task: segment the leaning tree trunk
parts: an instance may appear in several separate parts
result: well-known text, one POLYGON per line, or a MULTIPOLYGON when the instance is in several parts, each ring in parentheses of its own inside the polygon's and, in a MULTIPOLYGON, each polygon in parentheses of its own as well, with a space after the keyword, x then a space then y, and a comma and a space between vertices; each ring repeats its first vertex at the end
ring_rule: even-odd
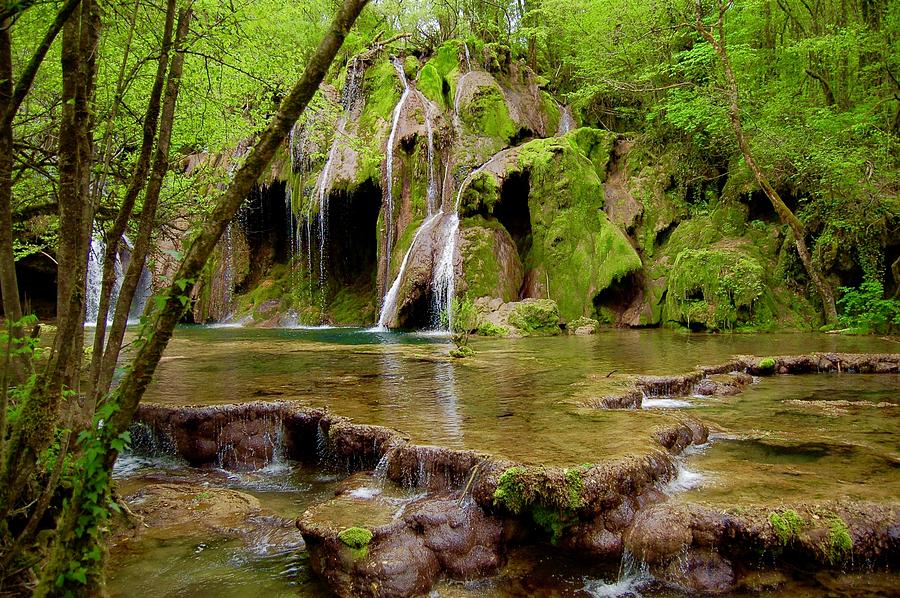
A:
POLYGON ((715 50, 722 64, 726 80, 729 105, 729 118, 742 154, 746 163, 782 221, 790 227, 798 254, 822 301, 827 323, 837 322, 837 315, 833 291, 814 263, 805 241, 806 231, 802 223, 784 202, 772 186, 753 157, 749 143, 743 131, 740 115, 739 93, 737 81, 726 48, 724 21, 725 14, 732 2, 719 2, 719 15, 717 23, 718 39, 703 25, 698 1, 698 10, 695 28, 700 34, 715 50))
POLYGON ((266 168, 315 93, 339 50, 347 34, 368 0, 345 0, 329 30, 311 58, 302 77, 283 101, 276 115, 267 127, 202 228, 199 235, 189 246, 170 287, 163 296, 164 302, 155 312, 136 342, 139 349, 121 383, 98 410, 98 417, 104 417, 104 424, 84 439, 72 494, 59 520, 50 561, 42 571, 36 595, 94 594, 102 587, 103 579, 97 558, 102 552, 102 529, 107 513, 106 505, 112 468, 139 403, 176 325, 182 316, 198 276, 231 219, 266 168))

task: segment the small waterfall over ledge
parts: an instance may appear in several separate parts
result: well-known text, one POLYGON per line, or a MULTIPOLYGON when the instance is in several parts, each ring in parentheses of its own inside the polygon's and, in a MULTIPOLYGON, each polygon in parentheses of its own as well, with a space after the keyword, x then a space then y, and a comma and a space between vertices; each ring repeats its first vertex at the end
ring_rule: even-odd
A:
MULTIPOLYGON (((452 302, 455 286, 455 256, 457 252, 456 239, 459 227, 458 209, 462 193, 468 183, 485 165, 469 174, 459 186, 452 211, 445 209, 444 203, 438 195, 434 159, 433 123, 430 113, 431 103, 420 93, 416 92, 421 98, 425 106, 425 118, 428 135, 428 215, 416 231, 390 287, 385 295, 379 315, 377 328, 386 329, 397 316, 399 291, 408 269, 410 257, 422 239, 431 238, 435 230, 440 230, 439 236, 434 243, 435 248, 442 248, 432 269, 432 328, 438 330, 442 328, 442 314, 446 314, 446 330, 452 330, 452 302)), ((466 80, 472 72, 469 48, 464 44, 466 71, 459 79, 454 97, 453 116, 454 130, 459 139, 462 135, 462 124, 459 116, 461 99, 466 80)), ((392 145, 389 141, 388 151, 392 152, 392 145)), ((392 153, 388 157, 389 165, 392 160, 392 153)), ((405 77, 401 74, 407 88, 405 77)), ((395 129, 397 116, 395 112, 395 129)))
MULTIPOLYGON (((99 311, 106 243, 98 233, 92 237, 89 253, 86 286, 85 309, 85 323, 89 325, 96 325, 99 311)), ((115 279, 110 298, 110 313, 107 320, 112 321, 112 317, 131 257, 132 244, 127 237, 123 236, 116 258, 115 267, 115 279)), ((152 281, 150 273, 145 266, 142 270, 129 311, 128 322, 136 321, 142 315, 148 299, 152 292, 152 281)))

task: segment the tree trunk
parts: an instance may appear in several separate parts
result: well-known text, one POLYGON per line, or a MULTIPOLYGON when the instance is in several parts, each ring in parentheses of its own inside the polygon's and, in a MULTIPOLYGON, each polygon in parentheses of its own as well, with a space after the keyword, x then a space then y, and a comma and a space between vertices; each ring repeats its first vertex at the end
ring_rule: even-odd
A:
POLYGON ((139 350, 123 380, 99 412, 108 417, 82 445, 83 452, 77 466, 82 473, 76 477, 71 497, 59 519, 50 560, 42 572, 36 595, 93 594, 101 588, 103 581, 96 557, 100 552, 111 470, 117 456, 122 434, 128 430, 137 407, 177 323, 180 319, 199 274, 230 221, 317 90, 353 24, 368 0, 345 0, 332 25, 309 62, 302 77, 284 100, 273 120, 267 127, 204 225, 199 235, 189 246, 162 304, 136 340, 139 350), (87 577, 87 584, 80 581, 82 573, 87 577))
POLYGON ((836 323, 837 316, 833 291, 814 263, 805 241, 805 228, 802 223, 783 201, 770 183, 753 157, 749 143, 744 134, 740 117, 739 95, 737 81, 727 53, 724 26, 725 13, 730 6, 730 1, 719 4, 719 16, 717 24, 719 39, 715 38, 710 30, 703 25, 699 10, 695 28, 706 41, 712 45, 722 63, 727 85, 729 105, 729 118, 744 160, 773 206, 780 219, 791 228, 799 256, 822 301, 827 323, 836 323))
MULTIPOLYGON (((15 267, 12 230, 12 210, 13 128, 11 119, 3 118, 0 122, 0 293, 2 293, 4 317, 14 325, 8 329, 13 341, 9 349, 15 349, 15 345, 24 335, 23 327, 17 323, 23 318, 15 267)), ((0 24, 0 104, 5 115, 13 105, 12 60, 12 53, 10 31, 11 22, 7 20, 0 24)), ((27 365, 17 358, 9 361, 11 371, 7 374, 14 385, 24 381, 28 369, 27 365)))
POLYGON ((101 395, 108 392, 124 336, 131 303, 141 276, 151 244, 158 203, 169 162, 169 150, 176 104, 184 61, 183 46, 188 33, 191 16, 190 12, 182 10, 179 14, 175 45, 176 53, 172 61, 168 79, 165 99, 161 118, 159 136, 152 169, 142 209, 138 235, 132 253, 132 257, 119 294, 109 338, 102 359, 96 394, 101 395))
POLYGON ((28 479, 33 475, 39 455, 48 447, 53 439, 64 393, 76 383, 82 355, 81 341, 83 332, 84 310, 84 281, 86 269, 86 240, 89 236, 90 222, 85 236, 84 218, 92 214, 91 206, 87 206, 87 180, 90 164, 78 164, 90 156, 91 136, 89 98, 92 93, 96 51, 99 37, 99 8, 93 0, 83 0, 79 16, 68 19, 63 29, 62 57, 63 69, 63 118, 60 129, 59 169, 60 173, 60 234, 58 255, 65 255, 65 261, 59 260, 59 283, 67 290, 57 311, 62 313, 49 364, 26 399, 22 402, 21 411, 11 431, 0 466, 0 520, 20 501, 28 479))
POLYGON ((91 418, 97 395, 107 391, 108 387, 98 390, 97 385, 100 376, 107 322, 115 273, 115 266, 119 245, 124 235, 137 198, 146 183, 154 140, 157 132, 161 99, 168 64, 177 5, 176 0, 168 0, 161 52, 151 93, 143 123, 143 133, 141 149, 121 206, 107 240, 98 316, 94 339, 88 396, 85 411, 91 418))

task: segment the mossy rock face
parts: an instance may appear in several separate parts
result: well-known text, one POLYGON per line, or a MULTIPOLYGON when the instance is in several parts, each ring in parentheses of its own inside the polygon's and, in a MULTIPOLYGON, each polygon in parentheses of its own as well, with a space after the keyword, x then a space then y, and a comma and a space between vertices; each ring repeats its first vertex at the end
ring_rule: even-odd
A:
POLYGON ((561 314, 566 320, 590 315, 594 312, 593 300, 597 294, 641 267, 641 261, 625 234, 608 219, 603 211, 603 187, 597 169, 600 165, 604 171, 615 135, 592 129, 578 129, 561 138, 535 140, 501 153, 469 182, 461 197, 461 215, 465 217, 480 215, 503 226, 503 215, 512 211, 525 212, 520 202, 527 202, 528 230, 518 230, 514 240, 525 269, 521 294, 529 298, 550 298, 557 302, 561 314), (503 197, 503 184, 514 177, 527 183, 528 196, 503 197))
POLYGON ((470 90, 462 89, 462 99, 460 107, 460 119, 469 131, 479 136, 496 139, 505 144, 514 138, 520 129, 511 118, 507 104, 502 90, 496 82, 479 72, 473 72, 470 78, 466 78, 466 85, 471 85, 474 89, 470 90))
POLYGON ((508 322, 524 334, 543 334, 552 335, 560 333, 559 322, 560 317, 558 306, 554 301, 546 299, 529 299, 518 303, 514 306, 508 317, 508 322))
POLYGON ((732 329, 739 324, 753 322, 755 318, 771 317, 771 313, 761 314, 762 308, 757 306, 766 291, 763 268, 758 261, 738 250, 727 249, 686 249, 678 254, 670 273, 666 303, 668 316, 687 325, 701 324, 708 329, 732 329))
MULTIPOLYGON (((526 270, 543 271, 546 290, 559 305, 561 315, 567 319, 590 315, 593 310, 593 298, 616 281, 641 268, 641 261, 625 234, 610 222, 603 211, 603 189, 596 165, 602 162, 604 172, 613 137, 598 131, 579 129, 562 138, 533 141, 521 147, 517 153, 519 172, 527 173, 530 191, 528 200, 532 231, 532 245, 524 260, 526 270), (606 151, 605 158, 598 157, 606 151)), ((539 295, 538 289, 531 289, 531 296, 539 295)))
POLYGON ((460 230, 460 251, 463 258, 463 291, 474 297, 488 296, 501 298, 504 302, 515 301, 522 283, 524 271, 514 243, 507 231, 496 222, 490 222, 479 216, 464 220, 460 230))

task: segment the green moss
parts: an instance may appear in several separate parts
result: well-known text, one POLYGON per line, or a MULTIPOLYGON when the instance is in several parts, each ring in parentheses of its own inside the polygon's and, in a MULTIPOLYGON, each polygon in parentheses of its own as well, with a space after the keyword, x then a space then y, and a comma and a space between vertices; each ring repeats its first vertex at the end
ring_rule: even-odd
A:
POLYGON ((477 329, 477 334, 482 336, 501 337, 509 335, 509 330, 502 326, 497 325, 491 322, 483 322, 477 329))
POLYGON ((519 127, 511 120, 505 98, 501 89, 496 83, 479 86, 460 108, 461 120, 468 129, 479 136, 494 138, 505 144, 512 140, 518 132, 519 127))
POLYGON ((352 527, 343 530, 338 534, 338 538, 343 544, 349 548, 350 552, 355 559, 360 559, 365 558, 368 554, 368 548, 373 536, 372 532, 366 528, 356 527, 352 527))
POLYGON ((565 473, 567 491, 569 506, 572 510, 582 506, 582 499, 581 495, 584 487, 582 467, 577 468, 567 469, 565 473))
POLYGON ((483 172, 472 178, 468 183, 460 199, 460 212, 463 216, 481 213, 491 213, 500 198, 500 185, 494 174, 483 172))
POLYGON ((801 516, 795 510, 786 510, 779 514, 774 512, 770 514, 769 520, 771 525, 779 539, 781 544, 785 546, 797 538, 805 523, 801 516))
POLYGON ((550 535, 551 544, 555 546, 566 529, 578 521, 577 517, 573 512, 563 509, 557 509, 549 508, 538 504, 531 507, 531 515, 534 522, 550 535))
POLYGON ((420 68, 420 64, 418 60, 415 56, 406 56, 403 61, 404 73, 408 80, 413 80, 415 79, 420 68))
POLYGON ((515 245, 508 232, 495 221, 491 221, 479 216, 464 219, 461 225, 461 250, 463 261, 464 290, 470 297, 498 297, 507 302, 516 300, 521 283, 521 265, 515 252, 515 245))
POLYGON ((444 79, 434 65, 429 62, 424 65, 419 72, 417 82, 417 88, 430 100, 443 109, 447 109, 447 102, 444 96, 444 79))
POLYGON ((827 539, 827 543, 823 548, 830 563, 835 564, 847 560, 851 555, 853 546, 853 542, 849 528, 842 518, 836 515, 832 515, 827 521, 829 531, 827 539))
POLYGON ((493 502, 495 506, 503 506, 511 512, 517 514, 522 512, 529 502, 525 495, 526 488, 525 483, 522 477, 525 472, 525 468, 521 467, 510 467, 504 471, 498 479, 498 483, 493 496, 493 502))
POLYGON ((509 314, 508 322, 524 334, 547 334, 551 335, 560 333, 559 322, 559 310, 555 301, 547 299, 535 299, 523 301, 515 305, 509 314))
POLYGON ((776 366, 776 362, 774 358, 769 357, 761 360, 758 365, 759 369, 768 372, 773 372, 776 366))
POLYGON ((550 136, 555 135, 559 128, 561 117, 561 112, 558 104, 554 98, 547 91, 541 91, 541 96, 542 110, 545 116, 546 132, 550 136))
POLYGON ((698 323, 709 329, 733 329, 737 324, 750 322, 772 316, 757 309, 757 301, 763 297, 766 290, 763 267, 757 261, 738 249, 686 249, 678 254, 670 272, 668 280, 667 311, 668 317, 686 324, 698 323))
POLYGON ((598 320, 592 318, 584 317, 580 317, 568 322, 566 327, 568 331, 573 332, 580 328, 587 327, 593 327, 595 331, 599 324, 598 320))
POLYGON ((610 222, 603 210, 603 189, 597 168, 604 172, 614 136, 590 129, 578 129, 561 138, 534 140, 516 149, 516 164, 510 166, 504 176, 516 173, 527 176, 529 187, 528 203, 532 230, 530 246, 523 259, 526 272, 530 271, 558 304, 561 315, 568 320, 593 314, 593 297, 614 283, 642 267, 640 258, 625 234, 610 222))

